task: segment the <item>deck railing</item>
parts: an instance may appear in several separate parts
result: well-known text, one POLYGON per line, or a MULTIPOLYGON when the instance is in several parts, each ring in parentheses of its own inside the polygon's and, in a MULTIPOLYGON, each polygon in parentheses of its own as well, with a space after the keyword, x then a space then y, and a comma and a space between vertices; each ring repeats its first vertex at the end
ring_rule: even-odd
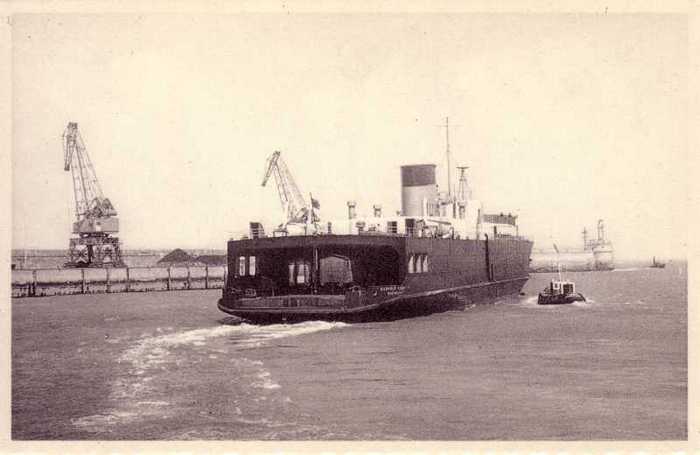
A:
POLYGON ((26 269, 12 270, 11 286, 12 290, 12 297, 32 297, 60 295, 130 292, 142 292, 205 289, 221 289, 226 281, 227 266, 173 266, 167 267, 88 268, 78 269, 26 269))

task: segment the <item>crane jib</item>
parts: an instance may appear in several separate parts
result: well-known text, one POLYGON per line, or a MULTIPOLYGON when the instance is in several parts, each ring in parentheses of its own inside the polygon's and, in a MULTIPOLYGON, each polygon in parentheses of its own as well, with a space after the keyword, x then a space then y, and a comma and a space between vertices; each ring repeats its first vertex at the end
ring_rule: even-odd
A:
POLYGON ((285 222, 282 227, 290 223, 306 224, 313 219, 309 215, 312 211, 312 207, 303 196, 302 192, 296 183, 291 172, 282 157, 280 151, 276 151, 268 158, 262 186, 265 186, 269 180, 270 176, 274 178, 277 188, 278 195, 286 218, 285 222))

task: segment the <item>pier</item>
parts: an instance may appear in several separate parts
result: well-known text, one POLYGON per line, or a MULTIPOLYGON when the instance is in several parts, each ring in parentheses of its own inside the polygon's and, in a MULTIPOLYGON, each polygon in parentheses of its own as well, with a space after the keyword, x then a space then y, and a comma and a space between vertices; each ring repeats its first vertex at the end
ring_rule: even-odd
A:
POLYGON ((12 270, 11 286, 13 298, 61 295, 107 293, 168 291, 204 289, 221 289, 226 279, 227 266, 173 266, 171 267, 134 267, 112 268, 45 269, 24 269, 12 270))

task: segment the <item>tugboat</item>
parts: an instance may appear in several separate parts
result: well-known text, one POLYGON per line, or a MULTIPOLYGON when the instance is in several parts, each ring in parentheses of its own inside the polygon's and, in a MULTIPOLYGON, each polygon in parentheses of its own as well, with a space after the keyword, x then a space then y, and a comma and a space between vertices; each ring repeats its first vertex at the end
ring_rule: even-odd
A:
POLYGON ((651 268, 665 268, 665 266, 666 264, 662 262, 657 262, 654 255, 653 260, 653 261, 650 267, 651 268))
MULTIPOLYGON (((549 286, 539 293, 538 298, 538 304, 543 305, 569 304, 578 301, 586 302, 585 298, 581 293, 577 293, 575 289, 575 284, 571 281, 562 279, 561 274, 561 267, 559 261, 557 264, 558 280, 551 280, 549 286)), ((553 246, 558 255, 559 251, 556 245, 553 246)))
POLYGON ((585 298, 582 294, 575 291, 575 284, 571 281, 558 279, 560 280, 551 280, 549 286, 539 293, 538 300, 538 304, 542 305, 569 304, 578 301, 586 302, 585 298))

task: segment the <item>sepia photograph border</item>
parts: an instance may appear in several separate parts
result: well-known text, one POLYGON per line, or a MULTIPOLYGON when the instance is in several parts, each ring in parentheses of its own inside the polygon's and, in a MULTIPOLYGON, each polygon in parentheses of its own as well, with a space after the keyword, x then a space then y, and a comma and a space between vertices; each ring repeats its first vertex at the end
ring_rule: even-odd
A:
POLYGON ((700 91, 700 8, 697 2, 573 1, 569 2, 531 1, 393 1, 389 2, 255 1, 216 1, 208 2, 186 1, 149 1, 137 2, 81 1, 69 2, 13 1, 0 3, 0 133, 0 214, 0 240, 3 252, 0 262, 3 277, 0 292, 2 303, 0 307, 0 362, 2 366, 0 377, 0 453, 309 453, 338 454, 381 453, 521 453, 627 453, 634 452, 657 453, 700 453, 700 425, 698 421, 700 398, 698 391, 698 360, 700 312, 697 307, 699 286, 698 280, 700 201, 700 115, 699 109, 700 91), (689 216, 687 253, 688 269, 688 388, 687 441, 455 441, 451 442, 419 441, 371 441, 359 442, 337 441, 164 441, 155 442, 135 441, 11 441, 11 322, 10 273, 12 217, 12 18, 14 14, 43 13, 79 13, 97 14, 136 13, 191 13, 234 14, 256 12, 275 14, 291 14, 309 12, 340 13, 494 13, 556 14, 561 13, 673 13, 687 15, 689 27, 688 121, 687 212, 689 216))

